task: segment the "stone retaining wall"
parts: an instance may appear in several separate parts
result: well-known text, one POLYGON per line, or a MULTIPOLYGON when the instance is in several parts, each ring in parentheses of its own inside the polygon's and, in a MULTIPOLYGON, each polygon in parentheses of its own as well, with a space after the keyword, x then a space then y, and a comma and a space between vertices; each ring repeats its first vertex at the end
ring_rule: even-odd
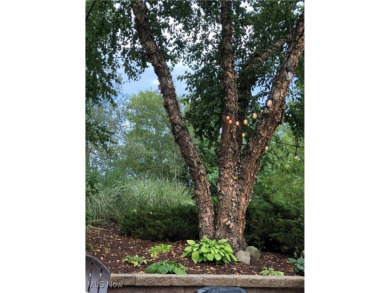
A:
POLYGON ((243 275, 202 275, 198 274, 186 275, 172 275, 150 274, 111 274, 109 293, 166 293, 170 292, 175 293, 193 293, 198 289, 208 286, 225 286, 240 287, 245 289, 250 293, 304 293, 304 277, 294 276, 295 277, 283 276, 265 276, 243 275))

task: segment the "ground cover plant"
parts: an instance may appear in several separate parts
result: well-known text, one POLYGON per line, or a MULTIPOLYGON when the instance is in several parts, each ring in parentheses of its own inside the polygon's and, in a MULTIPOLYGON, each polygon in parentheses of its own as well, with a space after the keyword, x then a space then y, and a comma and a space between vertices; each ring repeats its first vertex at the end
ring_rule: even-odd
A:
POLYGON ((155 274, 153 273, 160 274, 186 274, 186 272, 187 268, 183 265, 179 263, 177 263, 173 261, 162 261, 150 265, 146 268, 145 272, 149 274, 155 274))
POLYGON ((151 255, 152 258, 158 257, 159 253, 170 252, 172 249, 172 245, 161 244, 156 246, 155 246, 148 250, 148 251, 151 255))
POLYGON ((182 257, 190 256, 192 260, 196 263, 201 262, 216 262, 217 264, 233 262, 237 261, 232 248, 226 239, 215 240, 204 237, 197 243, 193 240, 187 240, 188 245, 184 250, 182 257))
POLYGON ((133 264, 134 267, 139 266, 142 264, 147 264, 147 262, 143 257, 139 257, 138 255, 133 256, 127 255, 122 259, 122 262, 130 264, 133 264))
POLYGON ((272 268, 263 267, 262 271, 260 273, 261 275, 266 276, 284 276, 284 273, 280 271, 276 271, 272 268))
POLYGON ((299 274, 302 275, 304 275, 305 270, 304 265, 304 252, 303 250, 300 257, 296 259, 292 258, 289 258, 289 261, 294 264, 295 264, 294 271, 299 274))

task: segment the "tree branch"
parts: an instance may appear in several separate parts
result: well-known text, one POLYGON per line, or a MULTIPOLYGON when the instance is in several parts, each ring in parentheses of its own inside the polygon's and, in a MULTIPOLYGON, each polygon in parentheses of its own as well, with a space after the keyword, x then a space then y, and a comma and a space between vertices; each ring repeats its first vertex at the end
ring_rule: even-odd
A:
POLYGON ((248 159, 252 161, 259 159, 263 152, 266 144, 276 129, 276 127, 282 123, 285 109, 285 100, 291 80, 287 80, 286 75, 286 67, 290 66, 293 72, 295 72, 301 55, 304 49, 304 14, 302 13, 298 20, 292 41, 285 55, 285 60, 279 69, 274 79, 270 93, 269 100, 270 98, 274 104, 270 107, 266 107, 256 125, 255 131, 244 150, 243 155, 248 159))
POLYGON ((240 75, 243 72, 244 76, 248 69, 255 67, 258 63, 259 62, 264 62, 278 50, 289 40, 292 38, 292 34, 289 33, 277 41, 267 48, 264 52, 260 52, 258 51, 246 62, 242 68, 244 68, 240 71, 240 75))
MULTIPOLYGON (((263 52, 257 51, 250 59, 246 61, 239 73, 238 84, 238 103, 239 107, 238 114, 238 120, 243 121, 246 117, 248 113, 249 103, 252 97, 251 91, 253 87, 254 87, 258 77, 255 74, 254 69, 262 63, 264 62, 283 46, 287 41, 291 39, 292 34, 287 34, 282 38, 278 40, 263 52)), ((242 128, 238 128, 237 138, 239 146, 241 150, 242 140, 241 134, 246 130, 242 128)))
MULTIPOLYGON (((248 143, 243 150, 241 157, 239 173, 239 180, 238 185, 240 197, 244 199, 240 207, 239 217, 244 215, 250 200, 250 197, 253 191, 253 184, 255 180, 255 175, 259 168, 260 160, 271 137, 278 126, 282 123, 286 107, 286 103, 285 99, 287 95, 289 86, 291 81, 286 78, 286 66, 290 66, 293 72, 295 72, 302 53, 304 50, 304 14, 302 13, 299 18, 290 44, 285 55, 285 60, 278 70, 273 82, 269 97, 272 101, 272 106, 265 108, 259 120, 256 125, 254 132, 248 143)), ((243 230, 244 226, 239 229, 243 230)))
POLYGON ((278 40, 263 52, 256 52, 250 59, 246 61, 239 73, 238 86, 239 99, 238 97, 239 105, 239 119, 242 121, 247 114, 249 103, 251 96, 251 90, 254 86, 256 82, 257 78, 253 71, 255 67, 266 61, 269 58, 278 50, 289 40, 290 40, 293 34, 287 34, 282 38, 278 40))
POLYGON ((199 229, 201 237, 205 237, 214 238, 214 215, 212 202, 204 164, 194 145, 187 127, 181 114, 174 87, 172 77, 165 60, 161 52, 154 39, 146 12, 145 3, 141 0, 133 0, 131 3, 132 9, 135 15, 135 21, 137 33, 142 46, 146 52, 148 59, 151 63, 158 78, 164 102, 164 106, 168 114, 171 126, 172 133, 184 159, 189 168, 189 171, 193 180, 195 193, 197 197, 197 203, 199 218, 199 229))

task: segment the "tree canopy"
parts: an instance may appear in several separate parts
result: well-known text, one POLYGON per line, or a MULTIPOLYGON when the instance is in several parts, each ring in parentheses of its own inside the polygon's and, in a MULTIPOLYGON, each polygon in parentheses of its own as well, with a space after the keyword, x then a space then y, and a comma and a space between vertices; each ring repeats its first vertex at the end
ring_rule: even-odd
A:
MULTIPOLYGON (((219 10, 221 4, 217 1, 154 1, 145 1, 148 11, 148 19, 157 44, 171 69, 179 62, 191 68, 179 79, 186 82, 188 94, 186 98, 191 106, 185 117, 194 128, 195 134, 201 138, 207 137, 214 143, 219 141, 219 131, 221 127, 224 108, 222 101, 222 81, 223 71, 220 66, 221 58, 221 28, 219 10)), ((235 59, 235 65, 238 73, 238 92, 241 115, 247 115, 254 111, 260 113, 271 88, 273 78, 283 58, 297 19, 303 8, 303 1, 239 1, 233 1, 233 12, 232 16, 235 59), (277 44, 278 39, 284 41, 277 44)), ((122 79, 118 72, 121 67, 129 79, 137 80, 142 72, 150 65, 138 39, 131 7, 131 1, 90 1, 86 1, 86 12, 90 12, 86 25, 86 83, 87 117, 89 112, 89 106, 107 101, 114 103, 113 97, 117 96, 122 79)), ((296 90, 294 94, 289 93, 289 101, 286 113, 286 122, 291 124, 296 139, 303 137, 303 89, 304 79, 302 58, 295 75, 294 82, 296 90)), ((105 128, 87 121, 87 140, 106 140, 105 128)))

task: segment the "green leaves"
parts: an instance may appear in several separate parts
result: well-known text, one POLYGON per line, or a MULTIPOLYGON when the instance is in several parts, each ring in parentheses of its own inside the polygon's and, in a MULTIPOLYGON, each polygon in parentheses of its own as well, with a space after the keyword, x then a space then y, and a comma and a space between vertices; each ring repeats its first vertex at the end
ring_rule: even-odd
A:
POLYGON ((261 275, 266 276, 284 276, 284 273, 280 271, 276 271, 272 268, 269 268, 263 267, 262 271, 260 273, 261 275))
POLYGON ((293 258, 288 258, 288 260, 292 263, 296 263, 296 260, 293 258))
POLYGON ((124 116, 126 122, 131 126, 124 134, 125 145, 120 149, 122 159, 117 163, 120 168, 126 170, 131 169, 131 172, 138 176, 153 177, 161 179, 176 179, 186 173, 185 164, 184 160, 180 155, 180 151, 174 141, 169 120, 163 105, 163 99, 158 93, 150 91, 140 91, 137 95, 133 95, 126 100, 124 116))
POLYGON ((142 264, 147 264, 147 261, 142 257, 138 257, 140 256, 136 255, 132 257, 128 255, 126 255, 122 260, 122 262, 135 265, 134 266, 134 267, 139 266, 142 264))
POLYGON ((207 260, 212 261, 214 260, 214 254, 213 253, 209 253, 208 255, 207 253, 207 260))
POLYGON ((298 259, 290 258, 288 259, 291 263, 295 264, 294 270, 296 273, 304 275, 304 251, 302 251, 301 255, 298 259))
POLYGON ((197 263, 199 260, 199 251, 195 251, 193 252, 191 257, 194 262, 197 263))
POLYGON ((183 265, 179 263, 177 263, 173 261, 160 261, 160 262, 152 264, 146 268, 145 272, 149 274, 157 273, 158 274, 186 274, 186 272, 187 268, 183 265))
POLYGON ((191 239, 186 241, 190 244, 184 250, 184 252, 181 257, 185 257, 191 254, 191 258, 195 263, 207 261, 214 261, 218 264, 222 263, 226 263, 237 260, 233 253, 233 249, 231 248, 230 244, 228 244, 226 239, 222 239, 217 242, 216 240, 211 240, 207 238, 203 238, 197 243, 191 239))
POLYGON ((145 271, 147 273, 153 273, 157 272, 157 269, 158 267, 156 263, 153 264, 148 266, 145 271))
MULTIPOLYGON (((235 53, 236 66, 238 75, 238 94, 239 110, 246 114, 256 111, 263 106, 277 69, 284 57, 286 46, 281 47, 265 62, 259 62, 249 70, 243 70, 246 64, 253 62, 253 54, 266 52, 270 46, 292 31, 295 22, 299 14, 299 7, 303 7, 302 2, 296 1, 250 1, 245 4, 254 9, 244 9, 242 1, 234 1, 231 15, 234 28, 234 36, 233 49, 235 53), (245 88, 252 92, 248 97, 245 93, 245 88)), ((219 20, 219 8, 220 4, 216 1, 197 1, 203 17, 198 17, 197 22, 193 24, 198 27, 196 36, 197 40, 187 44, 188 52, 184 57, 185 61, 191 68, 191 72, 186 72, 182 77, 187 83, 189 93, 186 97, 190 103, 190 110, 185 116, 192 125, 197 136, 208 140, 214 144, 219 140, 220 135, 219 130, 222 124, 223 107, 222 102, 222 95, 223 73, 219 65, 221 61, 220 47, 221 31, 216 25, 219 20), (213 38, 208 37, 213 34, 213 38)), ((296 75, 298 80, 302 79, 301 75, 296 75)), ((301 92, 299 87, 295 92, 301 92)), ((303 117, 297 117, 303 121, 303 117)))
POLYGON ((186 274, 186 271, 180 268, 176 267, 174 267, 173 272, 176 274, 186 274))
POLYGON ((151 257, 154 258, 158 256, 160 252, 170 252, 172 249, 172 245, 160 244, 162 245, 159 245, 155 246, 147 251, 150 253, 151 253, 151 257))
POLYGON ((232 253, 233 251, 233 250, 229 244, 229 246, 225 245, 224 248, 225 250, 232 253))

